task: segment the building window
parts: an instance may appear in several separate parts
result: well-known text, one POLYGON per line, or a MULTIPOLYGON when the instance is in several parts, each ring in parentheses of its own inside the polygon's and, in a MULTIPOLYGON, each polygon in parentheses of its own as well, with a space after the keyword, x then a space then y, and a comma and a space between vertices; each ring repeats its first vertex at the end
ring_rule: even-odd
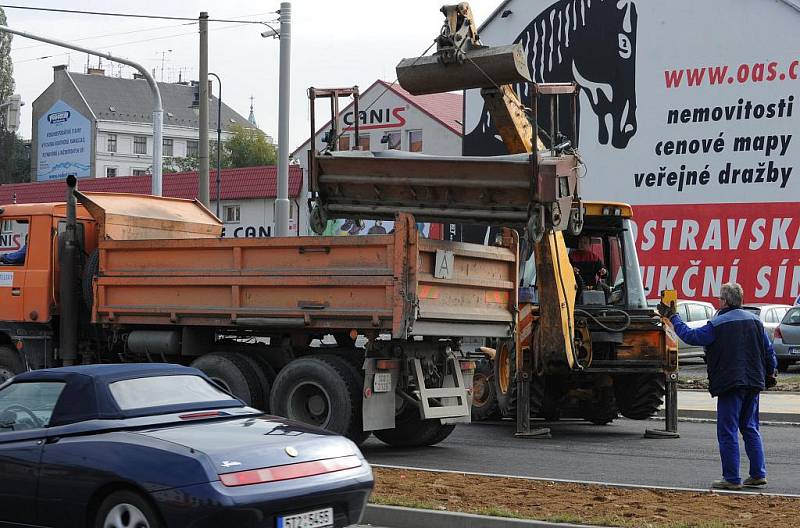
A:
POLYGON ((162 156, 169 157, 173 157, 173 148, 174 142, 172 138, 163 138, 162 145, 162 156))
POLYGON ((145 176, 148 174, 147 173, 146 169, 133 169, 132 171, 132 175, 135 176, 145 176))
POLYGON ((134 136, 134 154, 147 154, 147 136, 134 136))
POLYGON ((107 152, 112 153, 116 153, 117 151, 117 134, 109 134, 107 140, 107 152))
POLYGON ((398 130, 393 132, 387 132, 383 137, 383 141, 386 145, 387 150, 401 150, 401 134, 398 130))
POLYGON ((338 140, 338 150, 341 151, 349 151, 350 149, 350 136, 346 134, 341 136, 340 136, 338 140))
POLYGON ((409 132, 409 152, 422 152, 423 148, 423 139, 421 130, 413 130, 409 132))
POLYGON ((195 158, 199 156, 199 141, 195 140, 187 140, 186 157, 195 157, 195 158))
POLYGON ((360 150, 365 151, 370 151, 370 136, 369 134, 365 134, 363 135, 359 135, 358 142, 358 146, 360 150))
POLYGON ((240 223, 240 205, 231 205, 229 206, 223 206, 223 217, 225 223, 240 223))
POLYGON ((106 177, 116 177, 117 175, 117 168, 115 167, 106 167, 106 177))

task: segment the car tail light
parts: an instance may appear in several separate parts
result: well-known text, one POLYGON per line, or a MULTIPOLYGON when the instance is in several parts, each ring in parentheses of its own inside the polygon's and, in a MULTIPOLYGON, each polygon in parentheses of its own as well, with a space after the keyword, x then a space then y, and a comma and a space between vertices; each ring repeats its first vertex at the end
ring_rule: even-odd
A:
POLYGON ((400 361, 391 359, 380 359, 376 361, 376 369, 381 370, 389 370, 396 369, 400 368, 400 361))
POLYGON ((223 416, 227 415, 227 413, 223 413, 219 411, 204 411, 200 412, 179 415, 180 420, 188 420, 203 419, 207 418, 223 416))
POLYGON ((779 326, 775 328, 774 333, 774 338, 778 338, 783 339, 782 333, 779 326))
POLYGON ((461 360, 460 363, 460 367, 462 371, 474 371, 476 368, 476 363, 475 361, 467 360, 461 360))
POLYGON ((257 469, 219 475, 221 481, 225 486, 232 487, 280 481, 325 474, 355 468, 361 466, 361 460, 355 455, 330 459, 257 469))

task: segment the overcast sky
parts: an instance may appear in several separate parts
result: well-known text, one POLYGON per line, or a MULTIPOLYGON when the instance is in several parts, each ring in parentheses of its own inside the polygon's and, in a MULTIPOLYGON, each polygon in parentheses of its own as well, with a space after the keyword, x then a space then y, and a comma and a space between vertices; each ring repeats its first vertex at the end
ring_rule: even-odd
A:
MULTIPOLYGON (((431 44, 444 19, 438 8, 448 0, 341 0, 334 2, 319 0, 294 0, 292 4, 292 76, 290 138, 290 152, 309 137, 308 107, 305 92, 309 86, 334 87, 358 85, 363 89, 379 78, 389 81, 395 80, 394 67, 401 58, 419 55, 431 44)), ((5 8, 9 26, 107 52, 136 61, 155 71, 156 79, 167 81, 177 82, 179 71, 185 81, 198 77, 198 39, 196 23, 40 12, 5 8)), ((260 128, 277 139, 278 65, 279 40, 261 38, 262 26, 212 22, 209 35, 209 70, 220 75, 223 83, 223 101, 243 115, 248 116, 251 94, 255 99, 255 114, 260 128)), ((115 0, 8 0, 3 4, 172 16, 195 17, 204 9, 213 18, 260 20, 276 19, 280 2, 275 0, 216 0, 170 2, 147 0, 132 3, 115 0)), ((84 73, 88 56, 15 36, 12 47, 16 90, 24 100, 21 136, 31 137, 31 104, 52 82, 54 65, 69 64, 72 71, 84 73)), ((498 6, 501 0, 472 0, 471 5, 479 25, 498 6)), ((116 75, 120 70, 106 66, 106 73, 116 75)), ((121 76, 131 77, 132 69, 124 68, 121 76)), ((97 57, 89 60, 96 67, 97 57)))

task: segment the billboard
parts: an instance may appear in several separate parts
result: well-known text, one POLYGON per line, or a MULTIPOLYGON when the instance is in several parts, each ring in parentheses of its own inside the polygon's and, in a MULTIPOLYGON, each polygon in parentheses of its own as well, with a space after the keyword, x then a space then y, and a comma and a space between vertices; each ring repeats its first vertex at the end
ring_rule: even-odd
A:
POLYGON ((89 120, 63 101, 59 100, 46 112, 39 119, 37 125, 38 154, 36 180, 41 181, 64 179, 68 174, 73 174, 78 178, 91 176, 91 124, 89 120))
MULTIPOLYGON (((722 281, 736 280, 743 285, 747 302, 790 302, 800 293, 800 147, 793 134, 800 126, 800 50, 794 37, 800 18, 800 8, 790 1, 717 0, 713 2, 637 0, 511 0, 480 30, 483 43, 493 45, 520 42, 525 49, 532 74, 540 82, 574 81, 580 86, 578 143, 587 172, 581 183, 586 199, 622 201, 633 204, 642 274, 654 297, 661 288, 677 288, 680 297, 713 300, 722 281)), ((464 154, 484 155, 504 153, 478 91, 467 91, 466 101, 464 154)), ((518 86, 517 91, 526 99, 526 87, 518 86)))

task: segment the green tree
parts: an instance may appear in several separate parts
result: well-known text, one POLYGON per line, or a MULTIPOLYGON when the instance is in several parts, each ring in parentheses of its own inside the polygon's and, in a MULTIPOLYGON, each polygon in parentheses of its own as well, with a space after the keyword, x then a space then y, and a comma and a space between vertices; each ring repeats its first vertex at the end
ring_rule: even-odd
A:
POLYGON ((246 128, 240 125, 234 125, 232 129, 233 135, 223 144, 224 152, 222 162, 222 167, 249 167, 275 164, 277 159, 276 147, 267 141, 265 134, 256 128, 246 128))
MULTIPOLYGON (((12 34, 4 32, 0 34, 0 101, 5 101, 8 97, 14 93, 15 85, 13 77, 13 65, 10 54, 11 48, 12 34)), ((0 7, 0 25, 7 25, 7 20, 4 10, 0 7)))

